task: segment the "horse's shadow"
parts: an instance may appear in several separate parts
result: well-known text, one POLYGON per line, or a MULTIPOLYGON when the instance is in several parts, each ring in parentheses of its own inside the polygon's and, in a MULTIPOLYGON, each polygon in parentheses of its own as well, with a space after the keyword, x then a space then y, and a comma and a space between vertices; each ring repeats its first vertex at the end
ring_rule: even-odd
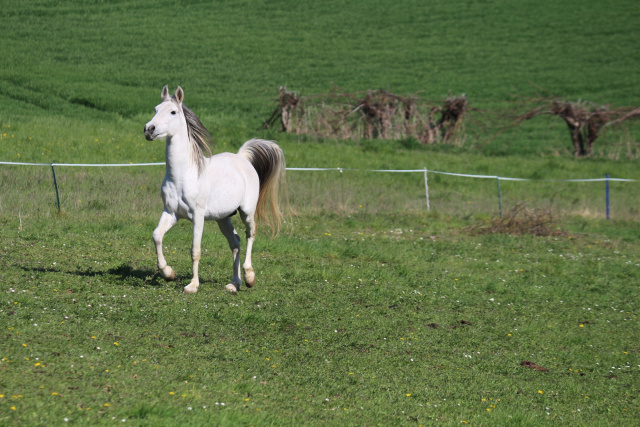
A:
POLYGON ((74 271, 48 267, 40 267, 20 266, 24 271, 28 272, 66 274, 73 276, 99 278, 108 282, 113 282, 114 278, 117 283, 124 285, 137 287, 150 286, 164 286, 167 282, 159 276, 159 271, 146 268, 137 268, 127 264, 122 264, 116 267, 105 270, 85 269, 84 270, 78 269, 74 271))

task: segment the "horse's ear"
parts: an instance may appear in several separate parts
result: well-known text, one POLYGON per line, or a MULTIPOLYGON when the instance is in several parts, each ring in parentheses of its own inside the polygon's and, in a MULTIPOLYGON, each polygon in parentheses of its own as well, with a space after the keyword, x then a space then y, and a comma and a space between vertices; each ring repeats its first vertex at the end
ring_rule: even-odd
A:
POLYGON ((175 93, 175 97, 178 102, 178 103, 182 104, 182 103, 184 99, 184 93, 183 89, 179 86, 178 86, 175 93))
POLYGON ((165 99, 169 98, 169 90, 168 85, 165 85, 162 90, 162 95, 161 93, 162 100, 167 100, 165 99))

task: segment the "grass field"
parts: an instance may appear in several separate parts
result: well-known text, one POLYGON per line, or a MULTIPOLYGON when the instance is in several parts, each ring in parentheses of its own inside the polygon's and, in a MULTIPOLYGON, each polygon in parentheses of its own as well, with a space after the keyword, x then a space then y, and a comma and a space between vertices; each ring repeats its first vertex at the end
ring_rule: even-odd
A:
POLYGON ((3 424, 63 423, 64 418, 79 424, 122 422, 147 425, 172 423, 246 425, 454 424, 531 425, 548 424, 619 425, 635 423, 638 413, 638 337, 637 318, 638 236, 612 237, 605 234, 569 235, 559 238, 469 237, 449 221, 425 215, 349 216, 304 217, 294 223, 294 230, 273 240, 259 239, 254 259, 259 282, 255 288, 232 297, 222 290, 230 270, 230 256, 221 236, 209 225, 205 234, 200 293, 188 297, 179 291, 189 278, 190 227, 185 222, 166 237, 167 253, 179 276, 177 284, 164 284, 155 271, 154 252, 148 235, 155 222, 149 218, 87 222, 80 227, 73 218, 23 223, 20 231, 14 222, 3 221, 0 262, 3 270, 2 316, 4 320, 0 414, 3 424), (542 372, 520 364, 528 360, 546 369, 542 372))
MULTIPOLYGON (((141 0, 109 2, 31 1, 7 4, 0 11, 3 22, 3 66, 0 72, 0 110, 3 126, 10 124, 53 128, 53 133, 37 135, 38 146, 55 143, 54 139, 64 137, 68 143, 81 144, 91 152, 103 150, 101 143, 85 138, 87 127, 103 128, 104 121, 123 130, 118 139, 125 141, 147 120, 163 84, 180 85, 186 90, 188 105, 201 116, 220 141, 246 139, 269 116, 279 85, 310 95, 329 91, 334 84, 348 91, 384 88, 400 94, 418 93, 437 102, 451 93, 466 93, 473 107, 485 111, 539 91, 573 100, 583 99, 615 106, 635 105, 640 97, 638 75, 640 60, 635 53, 640 6, 633 0, 618 0, 608 3, 592 1, 577 7, 572 3, 547 1, 507 2, 435 2, 427 6, 417 0, 399 4, 388 1, 364 2, 259 2, 193 2, 157 1, 152 6, 141 0), (85 132, 64 132, 82 127, 85 132)), ((541 118, 482 146, 489 135, 470 136, 469 144, 480 145, 487 153, 552 153, 569 148, 567 132, 562 123, 549 124, 541 118)), ((601 144, 614 145, 637 141, 637 133, 609 132, 601 144)), ((54 162, 76 153, 56 151, 54 162)))
POLYGON ((159 188, 165 169, 161 166, 119 168, 55 167, 62 211, 58 213, 50 166, 0 166, 0 425, 398 425, 634 425, 640 415, 638 304, 640 236, 638 225, 639 182, 611 182, 611 221, 605 221, 604 183, 551 182, 545 180, 613 177, 638 179, 637 123, 605 132, 592 158, 573 160, 564 123, 532 120, 488 142, 490 132, 476 122, 485 113, 514 107, 515 100, 538 92, 620 106, 635 105, 640 98, 638 40, 639 3, 630 1, 572 3, 544 1, 425 2, 200 2, 86 1, 30 1, 1 3, 3 65, 0 69, 0 161, 47 163, 132 163, 164 161, 164 143, 145 141, 141 128, 151 118, 163 85, 184 87, 187 103, 214 135, 217 151, 233 151, 253 136, 279 140, 290 167, 343 167, 347 171, 288 172, 291 203, 299 215, 290 217, 283 233, 273 239, 259 234, 253 253, 258 285, 233 297, 223 290, 232 269, 228 246, 214 224, 205 225, 200 292, 191 296, 179 292, 190 278, 191 224, 182 221, 165 237, 165 254, 178 275, 176 283, 165 283, 157 273, 151 235, 162 209, 159 188), (335 85, 348 91, 382 88, 438 101, 450 94, 466 93, 472 105, 466 140, 454 146, 422 146, 413 140, 336 142, 256 130, 270 113, 279 85, 310 95, 329 91, 335 85), (530 182, 500 182, 504 212, 520 203, 552 210, 561 233, 554 237, 472 235, 468 228, 498 216, 497 181, 428 174, 431 211, 426 211, 424 174, 377 174, 364 169, 424 169, 536 179, 530 182))

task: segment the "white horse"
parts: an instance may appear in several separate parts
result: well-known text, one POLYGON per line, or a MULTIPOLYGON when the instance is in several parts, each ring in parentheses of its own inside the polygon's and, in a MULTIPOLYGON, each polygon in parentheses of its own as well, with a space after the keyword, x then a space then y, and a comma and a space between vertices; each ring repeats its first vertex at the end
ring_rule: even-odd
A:
POLYGON ((256 231, 256 219, 265 220, 277 234, 282 218, 279 203, 280 182, 286 168, 284 155, 280 147, 274 142, 255 139, 249 140, 242 146, 237 154, 223 153, 212 156, 209 147, 212 137, 196 116, 183 104, 184 92, 179 86, 173 97, 169 95, 168 85, 163 87, 162 101, 155 109, 155 117, 145 125, 144 132, 147 140, 166 138, 166 172, 161 191, 164 207, 158 225, 153 234, 157 255, 157 263, 161 276, 166 280, 175 280, 175 274, 164 258, 162 247, 163 236, 180 219, 189 219, 193 224, 193 238, 191 254, 193 263, 193 278, 183 291, 187 293, 195 293, 199 287, 198 267, 201 256, 201 240, 205 220, 215 220, 229 243, 233 256, 233 272, 231 281, 225 289, 234 293, 240 289, 240 239, 231 222, 231 216, 238 212, 246 228, 247 247, 245 261, 243 265, 245 285, 250 288, 255 282, 255 275, 251 261, 251 253, 256 231))

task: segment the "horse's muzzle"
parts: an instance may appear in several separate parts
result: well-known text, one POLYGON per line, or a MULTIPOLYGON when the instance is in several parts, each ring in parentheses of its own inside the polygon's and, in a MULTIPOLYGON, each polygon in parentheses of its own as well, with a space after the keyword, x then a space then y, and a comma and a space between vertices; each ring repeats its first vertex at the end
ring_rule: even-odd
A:
POLYGON ((153 134, 155 130, 155 126, 152 125, 148 127, 146 126, 145 125, 144 132, 145 136, 148 141, 152 141, 154 139, 153 134))

